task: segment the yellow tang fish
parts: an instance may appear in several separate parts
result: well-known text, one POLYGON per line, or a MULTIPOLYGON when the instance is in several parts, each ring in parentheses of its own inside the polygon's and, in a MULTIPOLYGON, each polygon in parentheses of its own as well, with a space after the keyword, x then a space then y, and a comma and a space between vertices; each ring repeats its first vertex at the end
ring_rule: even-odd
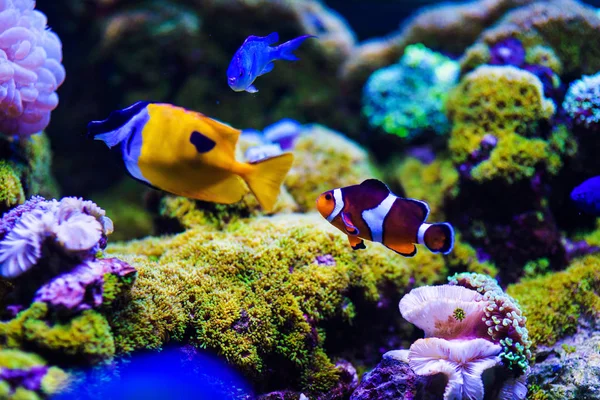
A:
POLYGON ((234 155, 237 142, 241 131, 196 112, 165 103, 138 102, 125 109, 112 112, 106 120, 89 122, 88 135, 94 139, 104 141, 109 148, 119 145, 122 157, 127 170, 132 177, 148 185, 174 194, 211 202, 229 204, 239 202, 249 187, 264 210, 271 211, 278 197, 281 185, 293 163, 293 154, 286 153, 251 164, 236 161, 234 155))

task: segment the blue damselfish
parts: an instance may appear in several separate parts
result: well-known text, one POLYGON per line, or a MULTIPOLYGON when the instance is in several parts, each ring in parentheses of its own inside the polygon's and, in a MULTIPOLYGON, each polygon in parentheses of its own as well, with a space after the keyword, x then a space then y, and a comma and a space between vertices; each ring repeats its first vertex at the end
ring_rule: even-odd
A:
POLYGON ((571 199, 581 211, 597 216, 600 216, 600 176, 596 176, 585 181, 571 191, 571 199))
POLYGON ((274 67, 273 61, 278 60, 283 60, 294 61, 299 59, 293 53, 305 40, 311 37, 317 37, 312 35, 304 35, 284 43, 278 46, 270 47, 280 40, 278 34, 274 32, 265 37, 253 36, 248 37, 234 55, 227 70, 228 84, 235 91, 246 91, 250 93, 255 93, 259 91, 252 85, 256 78, 271 71, 274 67))

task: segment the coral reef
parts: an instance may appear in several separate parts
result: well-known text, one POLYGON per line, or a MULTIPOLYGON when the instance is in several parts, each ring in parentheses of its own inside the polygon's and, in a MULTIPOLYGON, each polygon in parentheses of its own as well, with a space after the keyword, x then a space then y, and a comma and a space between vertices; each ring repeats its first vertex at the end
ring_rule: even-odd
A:
POLYGON ((563 105, 564 110, 571 119, 572 123, 577 127, 580 127, 586 130, 594 133, 598 132, 600 125, 600 73, 590 76, 585 76, 571 84, 566 94, 563 105))
POLYGON ((428 132, 440 135, 448 132, 450 127, 444 112, 444 104, 449 90, 456 84, 458 76, 458 63, 438 53, 433 52, 422 45, 412 45, 407 47, 399 63, 376 71, 369 78, 364 87, 362 113, 367 117, 372 128, 378 128, 407 140, 416 139, 428 132))
POLYGON ((552 156, 556 151, 551 140, 547 141, 539 136, 540 122, 550 119, 556 110, 553 102, 544 97, 542 84, 538 78, 530 73, 511 66, 482 66, 464 77, 460 84, 450 96, 447 105, 449 118, 454 122, 449 145, 455 164, 475 163, 468 172, 476 182, 498 178, 503 179, 510 183, 522 179, 532 177, 537 167, 544 166, 550 173, 556 173, 562 164, 560 158, 555 160, 552 156), (491 150, 487 150, 487 155, 478 154, 484 140, 491 141, 491 150))
POLYGON ((62 45, 58 36, 46 27, 47 16, 35 9, 35 0, 6 0, 0 7, 0 29, 3 33, 0 38, 0 57, 3 61, 0 73, 0 132, 5 135, 29 136, 45 129, 50 120, 50 113, 58 106, 58 97, 55 92, 65 79, 65 71, 62 65, 62 45))
POLYGON ((24 202, 25 200, 25 195, 19 178, 13 166, 9 163, 3 160, 0 160, 0 210, 7 210, 24 202))
POLYGON ((0 348, 0 398, 17 399, 31 399, 35 400, 43 398, 53 395, 61 391, 68 383, 68 377, 65 372, 56 367, 48 367, 43 359, 32 353, 26 353, 18 350, 6 349, 0 348))
POLYGON ((313 210, 318 196, 325 191, 335 188, 359 183, 377 174, 370 163, 367 152, 341 134, 330 130, 320 125, 312 125, 308 131, 299 136, 294 145, 295 161, 283 184, 299 206, 301 211, 313 210))
POLYGON ((600 314, 600 301, 597 295, 600 283, 600 273, 597 268, 598 255, 590 255, 574 261, 566 271, 552 273, 532 279, 528 279, 512 285, 507 288, 507 293, 517 299, 527 317, 527 326, 533 346, 552 345, 564 336, 575 333, 579 322, 580 318, 596 320, 600 314))
POLYGON ((288 214, 233 222, 220 231, 209 225, 194 227, 181 234, 168 238, 154 238, 110 246, 108 252, 136 266, 139 276, 132 290, 131 301, 110 315, 117 351, 126 353, 141 348, 159 348, 168 340, 188 341, 199 347, 213 349, 254 379, 259 386, 267 388, 284 384, 313 392, 325 392, 336 383, 340 373, 322 347, 327 334, 322 325, 332 318, 345 325, 355 317, 355 305, 364 303, 373 308, 387 292, 396 295, 407 287, 413 275, 415 283, 424 282, 417 274, 439 282, 436 270, 425 272, 428 268, 419 257, 409 261, 376 244, 363 251, 350 252, 346 237, 317 215, 288 214))

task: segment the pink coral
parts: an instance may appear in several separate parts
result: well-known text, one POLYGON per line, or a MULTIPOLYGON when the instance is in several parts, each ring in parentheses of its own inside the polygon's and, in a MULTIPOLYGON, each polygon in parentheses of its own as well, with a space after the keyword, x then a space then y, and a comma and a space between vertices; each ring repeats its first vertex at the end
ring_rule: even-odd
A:
POLYGON ((62 45, 58 36, 46 28, 47 19, 44 14, 35 9, 35 0, 0 0, 0 62, 0 132, 6 135, 26 136, 43 131, 50 121, 50 113, 58 106, 58 97, 55 91, 65 80, 65 71, 62 65, 62 45))

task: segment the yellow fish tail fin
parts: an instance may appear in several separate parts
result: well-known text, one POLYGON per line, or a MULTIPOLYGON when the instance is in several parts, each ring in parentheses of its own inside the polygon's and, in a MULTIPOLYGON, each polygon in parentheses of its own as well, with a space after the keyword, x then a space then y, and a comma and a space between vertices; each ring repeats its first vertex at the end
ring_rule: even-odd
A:
POLYGON ((279 195, 281 186, 286 176, 292 165, 294 158, 292 153, 285 153, 278 156, 266 159, 251 165, 253 167, 243 177, 256 198, 263 209, 268 212, 272 210, 279 195))

